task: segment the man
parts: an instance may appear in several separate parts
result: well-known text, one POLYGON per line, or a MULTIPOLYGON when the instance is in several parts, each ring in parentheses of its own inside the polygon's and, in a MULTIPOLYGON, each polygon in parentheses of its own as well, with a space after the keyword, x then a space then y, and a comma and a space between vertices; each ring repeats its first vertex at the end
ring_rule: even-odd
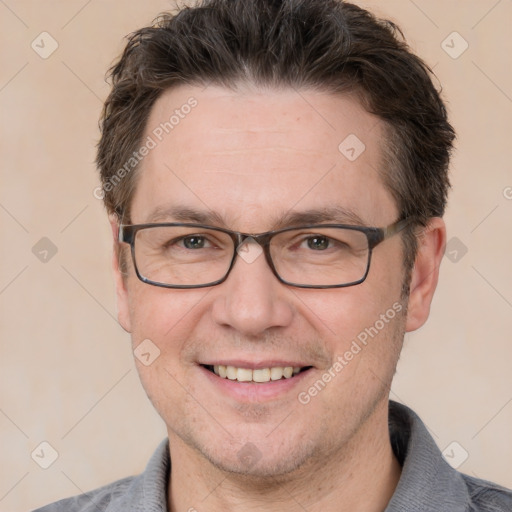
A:
POLYGON ((146 356, 137 361, 143 387, 168 428, 168 439, 159 447, 143 474, 41 509, 45 511, 157 511, 284 510, 392 512, 401 511, 512 511, 512 492, 454 471, 444 460, 420 419, 408 408, 389 401, 389 390, 405 333, 419 328, 427 319, 446 239, 443 216, 449 184, 447 171, 454 133, 425 63, 409 52, 396 27, 349 3, 333 0, 209 0, 134 33, 112 73, 113 88, 104 108, 98 156, 104 199, 110 216, 114 241, 114 265, 121 325, 131 334, 135 351, 146 356))

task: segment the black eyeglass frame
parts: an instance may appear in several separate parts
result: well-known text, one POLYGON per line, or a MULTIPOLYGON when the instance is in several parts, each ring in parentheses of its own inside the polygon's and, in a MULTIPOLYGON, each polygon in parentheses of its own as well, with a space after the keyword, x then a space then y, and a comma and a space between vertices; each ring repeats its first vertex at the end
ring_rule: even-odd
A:
POLYGON ((234 265, 238 255, 237 249, 246 239, 250 238, 256 241, 262 247, 267 263, 275 276, 281 283, 291 286, 300 288, 323 289, 348 287, 360 284, 367 278, 370 267, 373 249, 379 244, 401 231, 413 221, 413 217, 407 217, 399 220, 383 228, 340 224, 312 224, 288 227, 280 229, 257 234, 244 233, 219 227, 193 223, 156 223, 134 224, 121 224, 119 227, 118 242, 130 244, 132 258, 137 277, 144 283, 164 288, 181 289, 189 289, 210 287, 220 284, 226 280, 234 265), (172 285, 150 280, 140 273, 137 265, 135 253, 135 241, 136 233, 140 230, 157 227, 190 227, 218 231, 229 235, 233 242, 233 256, 228 269, 222 278, 209 283, 197 285, 172 285), (275 235, 285 232, 300 229, 311 229, 314 228, 340 228, 358 231, 366 235, 368 242, 368 259, 365 273, 361 279, 349 283, 336 285, 312 285, 298 284, 286 281, 278 273, 274 265, 270 252, 270 241, 275 235))

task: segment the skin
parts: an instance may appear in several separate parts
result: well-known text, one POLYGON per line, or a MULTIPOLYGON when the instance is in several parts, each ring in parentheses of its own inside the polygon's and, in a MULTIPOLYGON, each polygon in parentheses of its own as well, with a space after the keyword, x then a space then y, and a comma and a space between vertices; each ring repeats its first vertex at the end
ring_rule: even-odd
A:
MULTIPOLYGON (((278 282, 262 256, 250 264, 239 257, 228 279, 216 287, 185 290, 157 288, 137 280, 130 258, 126 277, 118 269, 119 246, 115 244, 114 260, 120 324, 131 333, 134 347, 148 338, 160 349, 160 356, 148 367, 137 362, 140 377, 147 394, 168 427, 172 466, 168 503, 170 511, 261 510, 384 511, 400 478, 400 467, 391 450, 387 423, 389 390, 405 332, 415 330, 426 321, 436 284, 446 236, 443 221, 435 217, 422 232, 407 301, 400 295, 404 276, 401 235, 388 239, 374 250, 370 272, 365 282, 356 286, 330 290, 293 288, 278 282), (314 367, 284 391, 269 398, 259 394, 236 397, 223 391, 199 364, 236 360, 254 363, 273 360, 298 362, 314 367), (298 394, 309 389, 349 347, 358 334, 377 321, 396 302, 403 308, 307 405, 297 401, 298 394)), ((311 91, 263 90, 244 85, 235 92, 223 88, 182 86, 166 92, 154 103, 144 137, 193 96, 199 104, 143 159, 132 204, 132 223, 180 220, 166 215, 151 216, 155 209, 178 205, 218 215, 214 224, 251 234, 276 229, 283 214, 338 206, 355 213, 366 226, 384 227, 398 220, 398 210, 381 177, 384 124, 361 107, 355 98, 311 91), (350 134, 356 134, 367 148, 353 163, 338 151, 338 145, 350 134)), ((332 222, 355 223, 346 218, 332 218, 332 222)), ((115 237, 117 220, 111 219, 115 237)))

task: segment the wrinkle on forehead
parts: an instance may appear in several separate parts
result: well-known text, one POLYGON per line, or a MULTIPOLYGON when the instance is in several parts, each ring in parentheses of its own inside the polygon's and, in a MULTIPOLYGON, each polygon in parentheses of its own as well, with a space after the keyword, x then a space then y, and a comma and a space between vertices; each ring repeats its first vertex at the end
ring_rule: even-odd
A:
POLYGON ((261 157, 266 154, 275 155, 280 154, 312 156, 315 157, 321 157, 323 154, 317 150, 313 149, 306 149, 292 146, 280 145, 264 145, 250 148, 246 147, 239 147, 231 149, 227 149, 216 151, 210 151, 204 154, 207 156, 231 156, 246 155, 249 157, 261 157))

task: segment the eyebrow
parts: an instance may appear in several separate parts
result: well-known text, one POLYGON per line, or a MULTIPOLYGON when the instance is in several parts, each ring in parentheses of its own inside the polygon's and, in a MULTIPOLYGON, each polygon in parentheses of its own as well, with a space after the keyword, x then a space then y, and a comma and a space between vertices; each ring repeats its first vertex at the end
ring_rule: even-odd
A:
MULTIPOLYGON (((310 209, 303 211, 295 211, 291 210, 279 216, 274 216, 272 224, 272 230, 297 225, 301 225, 327 223, 334 223, 363 226, 368 224, 354 211, 337 205, 327 207, 310 209)), ((180 205, 168 207, 157 207, 147 218, 146 223, 171 222, 186 222, 202 224, 220 227, 227 227, 226 222, 219 213, 209 210, 200 210, 180 205)))
POLYGON ((295 225, 330 223, 336 223, 354 225, 367 225, 356 212, 340 206, 331 206, 317 209, 311 209, 303 211, 290 211, 277 220, 277 228, 295 225))
POLYGON ((165 222, 169 221, 176 222, 189 222, 193 223, 215 225, 224 226, 225 224, 221 216, 217 213, 210 210, 201 210, 179 205, 168 207, 157 207, 147 218, 146 222, 149 223, 165 222))

